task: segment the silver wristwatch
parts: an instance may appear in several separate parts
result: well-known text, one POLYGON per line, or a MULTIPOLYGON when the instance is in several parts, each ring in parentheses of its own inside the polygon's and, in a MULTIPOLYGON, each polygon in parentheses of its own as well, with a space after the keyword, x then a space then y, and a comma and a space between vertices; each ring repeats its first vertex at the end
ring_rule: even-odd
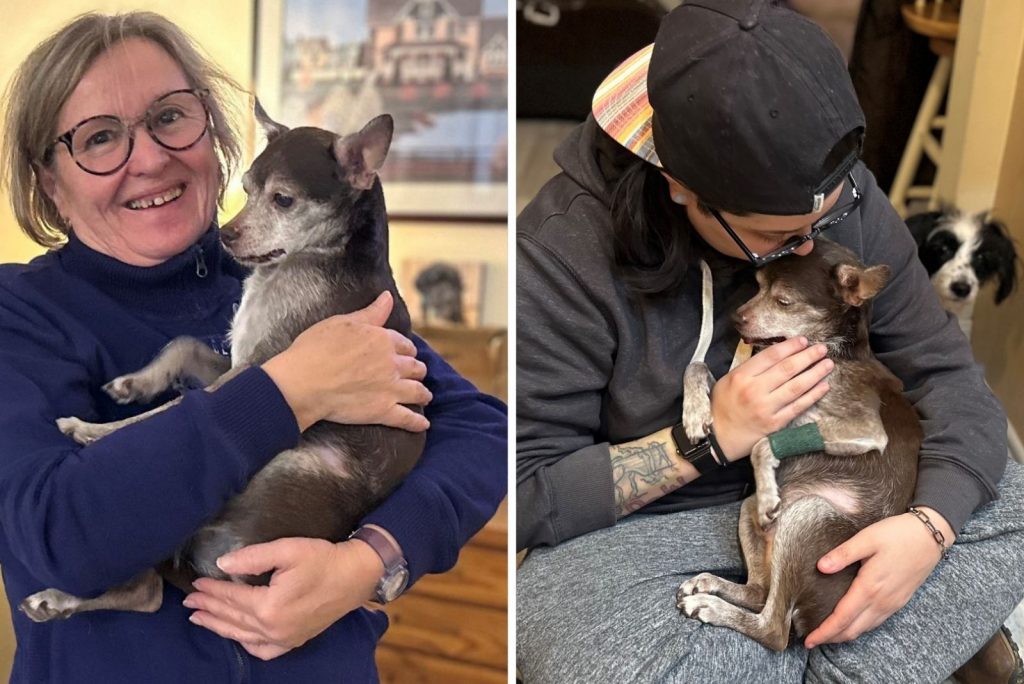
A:
POLYGON ((392 601, 402 594, 408 585, 409 575, 407 564, 399 548, 388 536, 373 527, 364 526, 357 529, 350 535, 349 539, 359 539, 368 544, 380 557, 384 566, 384 573, 375 590, 375 601, 384 604, 392 601))

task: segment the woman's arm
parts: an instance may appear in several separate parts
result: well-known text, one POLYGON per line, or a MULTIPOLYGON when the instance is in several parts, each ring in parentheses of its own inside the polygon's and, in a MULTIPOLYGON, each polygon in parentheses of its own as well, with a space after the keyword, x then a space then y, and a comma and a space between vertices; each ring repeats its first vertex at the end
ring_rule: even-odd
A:
MULTIPOLYGON (((110 356, 74 320, 57 318, 44 304, 31 304, 32 293, 6 291, 0 309, 0 422, 0 503, 11 552, 42 584, 85 596, 101 591, 172 555, 181 543, 222 508, 226 500, 243 489, 253 474, 279 452, 296 445, 298 438, 297 420, 285 397, 263 369, 247 369, 215 392, 188 392, 180 404, 149 419, 124 428, 87 447, 79 447, 56 429, 55 418, 71 415, 97 421, 103 370, 90 370, 90 360, 110 356)), ((363 319, 365 310, 318 324, 298 350, 286 351, 285 373, 305 379, 298 387, 287 385, 293 401, 328 396, 316 409, 346 422, 388 422, 402 392, 430 393, 408 376, 422 375, 422 364, 403 353, 388 332, 363 319), (350 383, 384 363, 386 383, 350 383), (385 338, 377 345, 374 334, 385 338)))
POLYGON ((434 396, 425 413, 430 422, 424 453, 414 468, 393 493, 360 524, 377 524, 393 536, 403 551, 409 566, 411 584, 426 573, 444 572, 455 564, 461 547, 491 518, 507 492, 508 424, 506 407, 501 401, 480 392, 459 374, 421 339, 414 337, 419 359, 427 365, 426 387, 434 396))
MULTIPOLYGON (((417 465, 382 505, 366 517, 361 524, 378 526, 396 540, 408 564, 411 584, 427 572, 441 572, 453 567, 461 548, 492 516, 507 491, 507 415, 503 403, 477 391, 419 338, 415 339, 420 358, 429 368, 426 382, 434 397, 426 412, 431 424, 424 453, 417 465)), ((270 587, 251 587, 207 579, 200 580, 185 605, 196 610, 194 621, 226 638, 238 640, 251 654, 268 660, 302 644, 369 599, 384 570, 380 559, 359 539, 333 544, 319 540, 284 539, 243 549, 222 558, 234 572, 253 574, 275 571, 270 587)))
POLYGON ((50 339, 43 321, 25 330, 22 319, 0 310, 0 465, 0 508, 10 552, 45 586, 58 588, 76 595, 94 595, 169 557, 180 543, 219 510, 228 496, 241 490, 252 474, 276 453, 295 445, 299 434, 292 413, 269 377, 260 369, 249 369, 215 393, 191 392, 178 406, 82 448, 60 433, 54 421, 63 415, 97 418, 93 397, 102 381, 91 377, 83 364, 67 356, 58 334, 50 339))

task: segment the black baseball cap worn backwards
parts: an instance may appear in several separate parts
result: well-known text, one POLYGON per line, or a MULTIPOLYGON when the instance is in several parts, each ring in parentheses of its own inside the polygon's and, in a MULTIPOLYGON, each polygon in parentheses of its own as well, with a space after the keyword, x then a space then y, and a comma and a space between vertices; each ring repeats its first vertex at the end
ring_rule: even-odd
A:
POLYGON ((732 211, 779 215, 805 214, 820 211, 825 197, 841 182, 859 158, 865 122, 842 55, 827 34, 810 20, 769 0, 688 0, 663 18, 654 44, 636 53, 609 75, 594 94, 593 112, 598 123, 615 140, 689 187, 708 205, 732 211))

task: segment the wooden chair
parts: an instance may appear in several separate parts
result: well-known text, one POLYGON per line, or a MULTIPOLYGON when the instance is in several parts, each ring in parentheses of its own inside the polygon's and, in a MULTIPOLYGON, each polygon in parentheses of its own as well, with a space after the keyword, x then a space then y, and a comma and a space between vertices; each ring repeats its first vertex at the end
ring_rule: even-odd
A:
POLYGON ((919 1, 912 4, 903 5, 901 9, 904 21, 910 30, 929 38, 929 47, 939 58, 921 104, 890 191, 889 199, 902 218, 906 216, 908 199, 927 199, 929 210, 937 209, 937 194, 935 185, 925 186, 911 186, 925 153, 938 169, 942 155, 941 144, 931 131, 944 129, 946 118, 938 114, 948 89, 952 66, 952 61, 959 24, 959 12, 953 2, 940 0, 919 1))

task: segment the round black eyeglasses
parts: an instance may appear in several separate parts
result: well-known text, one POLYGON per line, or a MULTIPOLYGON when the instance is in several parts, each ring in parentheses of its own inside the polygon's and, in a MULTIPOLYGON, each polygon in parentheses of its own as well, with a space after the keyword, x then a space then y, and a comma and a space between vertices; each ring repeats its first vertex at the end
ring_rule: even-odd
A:
POLYGON ((113 115, 100 115, 87 118, 59 136, 47 146, 44 158, 48 162, 58 142, 65 145, 78 167, 91 174, 103 176, 115 173, 127 163, 133 151, 136 127, 143 122, 152 139, 164 148, 174 151, 184 151, 198 143, 209 127, 209 112, 205 100, 209 93, 207 89, 183 89, 170 92, 156 99, 142 117, 129 123, 113 115))
POLYGON ((861 203, 863 196, 854 179, 851 172, 847 177, 847 183, 835 207, 829 212, 813 223, 809 232, 789 239, 785 244, 763 256, 751 251, 728 224, 717 210, 709 208, 710 213, 726 231, 755 267, 759 267, 792 253, 806 242, 813 240, 826 230, 832 228, 847 218, 861 203))

